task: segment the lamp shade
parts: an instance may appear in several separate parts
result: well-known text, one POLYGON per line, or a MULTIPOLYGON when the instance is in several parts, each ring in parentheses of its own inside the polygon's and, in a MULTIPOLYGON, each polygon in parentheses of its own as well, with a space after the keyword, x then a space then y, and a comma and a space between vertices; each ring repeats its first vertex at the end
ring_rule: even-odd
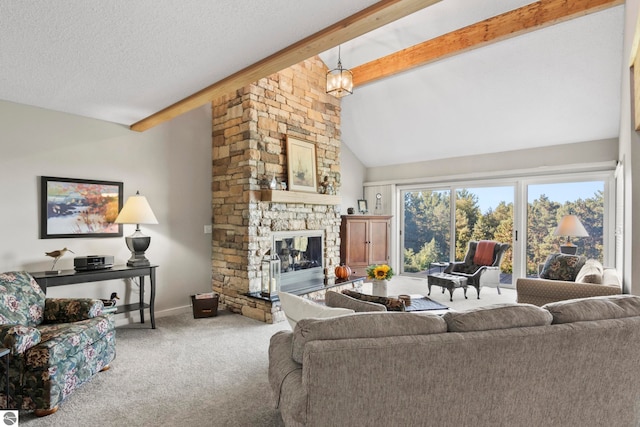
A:
POLYGON ((115 223, 124 224, 159 224, 145 196, 141 196, 138 191, 135 196, 130 196, 123 207, 115 221, 115 223))
POLYGON ((556 229, 554 235, 560 236, 579 237, 586 237, 590 236, 579 219, 576 215, 565 215, 561 220, 556 229))

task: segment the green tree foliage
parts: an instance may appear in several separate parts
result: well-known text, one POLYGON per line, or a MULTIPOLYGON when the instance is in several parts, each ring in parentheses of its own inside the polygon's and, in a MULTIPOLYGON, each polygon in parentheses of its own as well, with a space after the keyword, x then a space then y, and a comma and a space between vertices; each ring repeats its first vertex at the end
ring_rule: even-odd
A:
POLYGON ((418 272, 428 270, 430 263, 439 261, 441 257, 434 238, 429 242, 424 244, 420 251, 416 254, 412 249, 405 249, 405 272, 418 272))
POLYGON ((426 243, 435 240, 435 246, 440 252, 440 256, 447 255, 444 259, 448 259, 448 255, 450 238, 450 212, 449 191, 424 191, 422 192, 410 192, 405 193, 405 215, 404 240, 404 248, 413 250, 414 254, 420 252, 426 243))
POLYGON ((456 260, 463 260, 466 253, 466 250, 477 222, 481 216, 481 213, 478 204, 478 200, 477 196, 466 189, 461 189, 456 192, 456 260))

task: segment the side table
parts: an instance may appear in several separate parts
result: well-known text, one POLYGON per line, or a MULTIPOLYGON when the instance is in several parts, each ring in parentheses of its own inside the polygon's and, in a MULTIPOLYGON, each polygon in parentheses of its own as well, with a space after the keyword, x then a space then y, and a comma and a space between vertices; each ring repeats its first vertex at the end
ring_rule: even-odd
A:
POLYGON ((155 278, 157 265, 131 267, 124 265, 116 265, 111 268, 85 271, 65 270, 56 275, 49 275, 44 272, 33 272, 31 274, 46 294, 46 287, 78 284, 92 282, 131 278, 138 278, 140 287, 139 303, 128 304, 120 306, 116 306, 117 310, 116 313, 135 311, 139 311, 141 323, 145 323, 144 318, 144 309, 148 308, 151 320, 152 329, 156 329, 154 313, 154 305, 156 289, 155 282, 155 278), (150 288, 151 293, 150 296, 149 304, 144 302, 145 284, 145 276, 149 276, 150 288))
POLYGON ((431 262, 429 265, 429 271, 434 267, 436 267, 440 270, 437 272, 441 273, 443 270, 443 268, 445 268, 450 264, 447 262, 431 262))
POLYGON ((5 358, 5 368, 6 394, 6 398, 5 409, 10 409, 9 406, 10 387, 9 382, 9 370, 10 354, 10 350, 7 348, 0 348, 0 358, 5 358))

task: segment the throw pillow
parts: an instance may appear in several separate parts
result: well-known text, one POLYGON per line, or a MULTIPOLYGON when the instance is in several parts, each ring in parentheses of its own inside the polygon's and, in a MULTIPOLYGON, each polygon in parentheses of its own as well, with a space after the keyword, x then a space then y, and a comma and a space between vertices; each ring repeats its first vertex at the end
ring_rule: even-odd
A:
POLYGON ((578 273, 575 280, 577 283, 581 283, 602 284, 604 268, 600 262, 594 259, 588 259, 578 273))
POLYGON ((285 292, 279 292, 281 307, 292 329, 295 329, 297 322, 302 319, 307 318, 328 318, 356 313, 354 310, 343 308, 333 308, 324 306, 307 299, 285 292))
POLYGON ((377 296, 370 295, 348 290, 343 290, 342 293, 349 296, 363 301, 367 301, 376 303, 384 305, 388 311, 405 311, 405 306, 403 301, 396 298, 391 298, 387 297, 377 296))
POLYGON ((358 312, 388 311, 384 305, 372 302, 360 300, 338 292, 332 291, 327 291, 325 294, 325 304, 329 307, 338 307, 352 309, 356 312, 358 312))
POLYGON ((556 253, 548 256, 541 272, 540 277, 544 279, 568 281, 575 281, 577 274, 585 263, 587 259, 583 256, 569 255, 568 254, 556 253))

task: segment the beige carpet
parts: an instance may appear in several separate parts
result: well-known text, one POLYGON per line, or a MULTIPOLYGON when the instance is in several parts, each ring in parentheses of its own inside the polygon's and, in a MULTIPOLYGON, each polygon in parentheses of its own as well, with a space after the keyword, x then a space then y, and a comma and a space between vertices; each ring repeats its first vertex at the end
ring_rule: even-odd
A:
POLYGON ((270 325, 221 310, 216 318, 195 319, 189 314, 158 318, 156 331, 139 324, 117 328, 117 356, 110 370, 100 373, 73 393, 61 404, 58 413, 39 419, 29 413, 20 412, 20 425, 36 427, 45 426, 83 427, 92 425, 109 427, 144 426, 283 426, 278 411, 273 408, 267 377, 269 339, 276 331, 290 328, 286 322, 270 325))

